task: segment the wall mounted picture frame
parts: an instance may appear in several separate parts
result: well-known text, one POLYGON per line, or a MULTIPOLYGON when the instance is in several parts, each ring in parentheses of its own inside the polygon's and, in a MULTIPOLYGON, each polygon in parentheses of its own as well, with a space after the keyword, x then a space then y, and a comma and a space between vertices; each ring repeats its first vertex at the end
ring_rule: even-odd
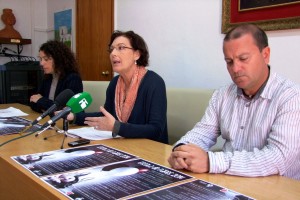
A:
POLYGON ((252 23, 257 25, 261 28, 266 31, 274 30, 293 29, 300 28, 300 0, 280 0, 276 2, 267 0, 263 1, 258 1, 264 4, 253 4, 249 3, 249 0, 222 0, 222 28, 221 32, 224 33, 228 32, 233 27, 243 23, 252 23))
POLYGON ((54 15, 55 40, 56 40, 60 41, 64 43, 72 49, 73 48, 72 41, 72 9, 68 9, 68 10, 61 11, 59 12, 55 12, 54 15))

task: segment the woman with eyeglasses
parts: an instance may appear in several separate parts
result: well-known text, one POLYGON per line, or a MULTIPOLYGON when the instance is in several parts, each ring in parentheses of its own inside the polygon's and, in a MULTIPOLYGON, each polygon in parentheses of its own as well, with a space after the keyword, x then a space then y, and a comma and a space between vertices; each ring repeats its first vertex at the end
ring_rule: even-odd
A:
POLYGON ((83 87, 82 80, 79 73, 78 64, 73 53, 69 47, 63 43, 55 40, 50 40, 40 46, 39 53, 40 64, 42 68, 44 73, 44 77, 42 82, 38 89, 37 94, 32 95, 30 98, 30 107, 34 110, 38 112, 43 112, 52 106, 57 95, 66 89, 72 90, 75 94, 83 92, 83 87))
POLYGON ((147 69, 149 56, 147 45, 142 37, 132 31, 125 32, 119 31, 115 31, 112 35, 109 44, 108 52, 110 53, 111 64, 114 72, 118 74, 111 81, 106 92, 106 101, 104 106, 100 106, 100 112, 92 113, 85 113, 69 114, 67 119, 78 125, 82 125, 86 124, 93 127, 98 130, 112 131, 112 137, 120 136, 126 138, 146 138, 168 144, 167 119, 166 115, 167 109, 166 89, 164 81, 159 75, 152 71, 147 69))

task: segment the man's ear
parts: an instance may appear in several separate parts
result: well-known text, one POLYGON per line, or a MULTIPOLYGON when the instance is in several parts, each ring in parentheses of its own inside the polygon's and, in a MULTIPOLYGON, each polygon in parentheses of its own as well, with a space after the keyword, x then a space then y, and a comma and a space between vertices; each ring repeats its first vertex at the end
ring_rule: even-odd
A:
POLYGON ((266 64, 268 64, 270 59, 270 47, 266 47, 262 50, 262 54, 266 64))

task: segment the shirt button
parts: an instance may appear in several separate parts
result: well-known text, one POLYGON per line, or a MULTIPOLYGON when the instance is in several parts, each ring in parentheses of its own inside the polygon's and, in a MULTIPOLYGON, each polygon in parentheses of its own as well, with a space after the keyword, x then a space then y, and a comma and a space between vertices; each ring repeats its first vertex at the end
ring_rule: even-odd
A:
POLYGON ((249 107, 250 105, 250 103, 246 103, 246 107, 249 107))
POLYGON ((244 129, 244 126, 241 126, 240 129, 244 129))

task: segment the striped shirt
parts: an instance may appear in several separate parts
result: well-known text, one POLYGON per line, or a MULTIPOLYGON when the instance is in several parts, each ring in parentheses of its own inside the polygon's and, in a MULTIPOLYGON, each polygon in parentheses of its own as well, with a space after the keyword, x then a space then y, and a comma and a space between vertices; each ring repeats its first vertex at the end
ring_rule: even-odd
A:
POLYGON ((273 173, 300 180, 300 89, 298 85, 280 77, 274 73, 270 73, 270 77, 261 93, 257 95, 252 99, 248 99, 242 94, 241 90, 233 83, 214 92, 204 116, 195 126, 195 127, 179 140, 175 145, 182 143, 193 143, 199 146, 208 152, 210 168, 210 173, 223 173, 233 175, 252 177, 273 175, 273 173), (226 141, 221 152, 212 152, 208 149, 215 144, 218 136, 221 136, 226 141))

